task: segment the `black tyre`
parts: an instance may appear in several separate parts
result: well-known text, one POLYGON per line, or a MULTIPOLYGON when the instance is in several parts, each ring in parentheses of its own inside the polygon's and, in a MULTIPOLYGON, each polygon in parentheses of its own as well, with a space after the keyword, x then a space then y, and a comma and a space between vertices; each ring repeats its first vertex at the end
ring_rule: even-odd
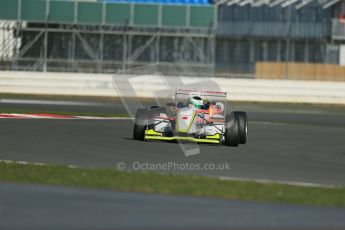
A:
POLYGON ((240 142, 239 133, 239 120, 237 116, 233 113, 230 114, 226 116, 225 131, 225 140, 224 144, 228 146, 232 146, 236 147, 238 146, 240 142))
POLYGON ((239 126, 239 143, 241 144, 245 144, 247 142, 248 124, 247 120, 247 116, 245 112, 237 111, 234 112, 234 113, 237 118, 238 116, 239 126))
POLYGON ((166 113, 166 108, 164 107, 158 107, 158 106, 151 109, 146 110, 144 109, 138 109, 136 113, 133 131, 133 139, 143 141, 145 138, 145 130, 148 128, 153 128, 153 121, 152 117, 157 116, 161 113, 166 113))
POLYGON ((133 133, 133 139, 143 141, 145 136, 145 130, 146 130, 149 119, 147 110, 142 109, 138 109, 136 113, 134 124, 133 133))

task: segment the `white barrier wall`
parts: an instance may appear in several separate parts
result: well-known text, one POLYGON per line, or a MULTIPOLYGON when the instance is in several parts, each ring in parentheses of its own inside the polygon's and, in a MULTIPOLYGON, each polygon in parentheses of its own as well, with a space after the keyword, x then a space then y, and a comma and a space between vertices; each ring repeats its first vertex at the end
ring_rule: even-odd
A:
MULTIPOLYGON (((214 89, 218 87, 222 90, 227 90, 229 95, 229 100, 240 101, 267 102, 284 102, 307 103, 341 104, 345 105, 345 82, 339 82, 297 81, 289 80, 266 80, 244 79, 212 78, 180 77, 169 77, 168 80, 159 76, 151 75, 143 76, 119 76, 116 81, 118 86, 122 88, 123 96, 133 96, 127 95, 126 84, 128 78, 138 97, 152 97, 157 94, 157 90, 169 89, 171 97, 175 88, 193 88, 191 87, 210 89, 214 89)), ((93 96, 118 96, 113 86, 113 75, 103 74, 57 73, 14 72, 0 71, 0 93, 35 94, 64 95, 93 96)), ((167 96, 160 93, 159 96, 167 96)))

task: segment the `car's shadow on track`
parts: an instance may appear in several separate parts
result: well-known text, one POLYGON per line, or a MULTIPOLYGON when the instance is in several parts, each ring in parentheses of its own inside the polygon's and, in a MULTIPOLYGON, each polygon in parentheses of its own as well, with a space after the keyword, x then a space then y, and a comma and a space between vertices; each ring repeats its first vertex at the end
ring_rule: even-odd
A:
POLYGON ((220 147, 224 146, 222 144, 218 144, 202 143, 198 143, 187 141, 160 141, 158 140, 152 141, 146 140, 148 141, 139 141, 134 139, 130 137, 123 137, 120 139, 128 140, 136 142, 145 143, 162 143, 178 145, 178 144, 189 145, 207 146, 217 147, 216 146, 220 147))

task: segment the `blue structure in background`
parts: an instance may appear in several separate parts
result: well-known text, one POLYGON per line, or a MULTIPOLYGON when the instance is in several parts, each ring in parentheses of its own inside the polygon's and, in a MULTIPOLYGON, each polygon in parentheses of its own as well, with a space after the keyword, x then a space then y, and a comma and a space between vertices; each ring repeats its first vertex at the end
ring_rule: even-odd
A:
POLYGON ((202 5, 206 5, 211 4, 209 0, 100 0, 98 1, 105 2, 109 2, 118 3, 122 2, 129 3, 147 3, 164 4, 185 4, 202 5))

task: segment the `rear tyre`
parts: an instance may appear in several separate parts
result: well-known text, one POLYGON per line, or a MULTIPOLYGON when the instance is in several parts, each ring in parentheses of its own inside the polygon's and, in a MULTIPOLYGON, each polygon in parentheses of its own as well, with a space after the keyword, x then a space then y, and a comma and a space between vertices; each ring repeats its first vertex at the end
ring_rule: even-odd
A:
POLYGON ((154 128, 153 119, 155 116, 159 116, 162 113, 166 114, 166 108, 164 107, 155 106, 151 106, 151 109, 147 110, 146 109, 147 115, 147 120, 148 118, 147 124, 148 122, 148 128, 150 129, 154 128))
POLYGON ((228 146, 230 146, 237 147, 239 144, 239 120, 237 116, 233 113, 230 114, 226 116, 225 131, 225 139, 224 144, 228 146))
POLYGON ((136 140, 144 141, 145 137, 145 130, 146 130, 149 119, 148 115, 147 110, 142 109, 138 109, 136 113, 134 125, 133 130, 133 139, 136 140))
POLYGON ((150 116, 151 118, 155 116, 159 116, 161 112, 162 113, 165 113, 166 115, 167 109, 166 111, 166 107, 152 106, 151 107, 149 110, 146 111, 150 113, 150 116))
POLYGON ((237 111, 234 112, 234 113, 237 118, 238 116, 239 124, 239 143, 241 144, 245 144, 247 142, 248 124, 247 120, 247 116, 245 112, 237 111))

